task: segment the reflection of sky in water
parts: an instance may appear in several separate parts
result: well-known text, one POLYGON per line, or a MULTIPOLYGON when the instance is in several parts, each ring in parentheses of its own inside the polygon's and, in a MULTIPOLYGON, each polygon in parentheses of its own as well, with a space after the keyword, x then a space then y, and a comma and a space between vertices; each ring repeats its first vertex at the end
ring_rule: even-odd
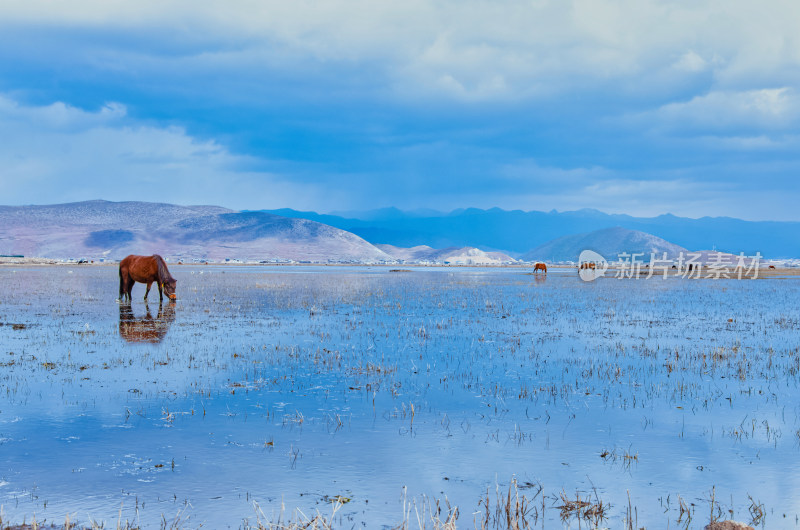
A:
POLYGON ((127 341, 120 331, 122 321, 146 322, 142 285, 135 286, 130 316, 116 305, 117 270, 107 267, 0 268, 0 456, 0 503, 9 519, 62 521, 65 513, 115 522, 121 502, 124 516, 151 525, 180 513, 191 525, 238 526, 244 517, 254 521, 253 500, 269 515, 285 505, 329 513, 322 497, 342 494, 354 498, 340 513, 373 526, 400 522, 403 485, 410 495, 446 496, 461 509, 460 524, 469 528, 481 494, 516 475, 520 481, 542 482, 550 524, 558 522, 557 494, 593 491, 611 507, 609 527, 621 527, 629 490, 641 525, 664 527, 678 519, 677 495, 698 506, 694 521, 706 521, 711 486, 723 508, 747 520, 748 493, 766 505, 769 520, 798 514, 798 427, 798 282, 792 278, 751 281, 601 280, 587 285, 574 273, 555 270, 542 282, 516 269, 415 269, 409 273, 391 273, 385 268, 317 267, 173 267, 180 298, 169 314, 158 315, 157 298, 150 305, 151 319, 163 325, 156 344, 127 341))

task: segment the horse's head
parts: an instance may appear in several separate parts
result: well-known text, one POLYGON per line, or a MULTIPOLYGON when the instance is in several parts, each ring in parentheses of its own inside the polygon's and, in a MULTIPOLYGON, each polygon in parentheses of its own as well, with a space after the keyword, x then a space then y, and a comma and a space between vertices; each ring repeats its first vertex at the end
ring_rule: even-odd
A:
POLYGON ((177 280, 173 279, 168 280, 170 281, 164 282, 163 286, 164 292, 170 300, 174 300, 177 298, 175 293, 177 280))

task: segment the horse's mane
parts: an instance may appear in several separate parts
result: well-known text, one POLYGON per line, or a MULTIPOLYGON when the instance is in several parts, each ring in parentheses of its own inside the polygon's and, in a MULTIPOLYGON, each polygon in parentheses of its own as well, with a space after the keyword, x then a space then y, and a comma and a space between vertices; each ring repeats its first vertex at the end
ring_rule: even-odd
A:
POLYGON ((157 269, 158 279, 159 283, 166 283, 173 280, 173 278, 169 272, 165 262, 163 258, 159 255, 154 255, 157 263, 157 269))

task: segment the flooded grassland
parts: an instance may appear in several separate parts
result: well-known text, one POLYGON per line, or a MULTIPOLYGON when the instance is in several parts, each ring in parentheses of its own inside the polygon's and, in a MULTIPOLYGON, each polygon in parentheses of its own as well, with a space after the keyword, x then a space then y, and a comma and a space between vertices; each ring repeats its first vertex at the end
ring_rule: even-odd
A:
POLYGON ((132 305, 117 304, 118 279, 115 267, 6 267, 0 268, 0 500, 4 522, 77 520, 155 526, 234 528, 276 520, 285 505, 287 517, 336 511, 335 527, 393 527, 406 520, 416 527, 424 509, 443 521, 456 516, 458 528, 502 527, 510 510, 539 527, 700 528, 713 517, 732 518, 771 528, 796 527, 800 510, 800 309, 800 278, 776 277, 758 280, 604 279, 585 284, 574 270, 553 271, 543 280, 518 269, 446 268, 391 272, 386 268, 173 266, 179 301, 159 307, 155 288, 146 306, 142 284, 134 288, 132 305))

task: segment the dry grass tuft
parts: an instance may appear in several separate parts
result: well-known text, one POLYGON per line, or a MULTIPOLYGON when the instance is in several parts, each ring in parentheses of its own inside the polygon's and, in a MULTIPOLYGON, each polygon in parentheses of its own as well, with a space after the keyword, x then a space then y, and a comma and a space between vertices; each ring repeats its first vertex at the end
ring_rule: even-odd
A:
POLYGON ((517 530, 531 528, 543 514, 544 508, 544 500, 542 496, 541 514, 534 502, 542 493, 542 486, 538 484, 526 483, 523 487, 535 490, 531 497, 520 493, 520 488, 516 479, 512 478, 507 491, 502 493, 498 484, 495 489, 495 503, 491 502, 488 488, 485 496, 479 503, 479 510, 476 514, 475 527, 482 530, 499 529, 517 530))
POLYGON ((576 492, 574 501, 568 497, 565 491, 561 490, 560 497, 562 503, 559 507, 561 520, 565 523, 571 519, 576 518, 590 522, 596 527, 606 518, 606 513, 608 506, 601 500, 597 496, 595 491, 595 501, 591 502, 591 497, 582 498, 580 493, 576 492))
POLYGON ((251 526, 246 519, 242 526, 243 530, 332 530, 336 514, 343 504, 341 497, 337 496, 332 498, 331 507, 331 513, 329 517, 325 517, 318 511, 313 517, 309 517, 303 513, 300 509, 296 509, 290 518, 286 518, 285 505, 281 502, 281 510, 277 517, 274 521, 266 517, 258 504, 254 501, 254 508, 256 512, 257 519, 256 526, 251 526))
POLYGON ((457 530, 456 521, 459 515, 458 507, 451 506, 447 498, 442 502, 437 498, 432 499, 424 495, 418 501, 414 498, 408 501, 406 488, 403 488, 403 521, 392 530, 410 530, 414 528, 421 530, 457 530), (415 516, 412 518, 412 508, 415 516), (414 522, 418 526, 412 526, 414 522))

